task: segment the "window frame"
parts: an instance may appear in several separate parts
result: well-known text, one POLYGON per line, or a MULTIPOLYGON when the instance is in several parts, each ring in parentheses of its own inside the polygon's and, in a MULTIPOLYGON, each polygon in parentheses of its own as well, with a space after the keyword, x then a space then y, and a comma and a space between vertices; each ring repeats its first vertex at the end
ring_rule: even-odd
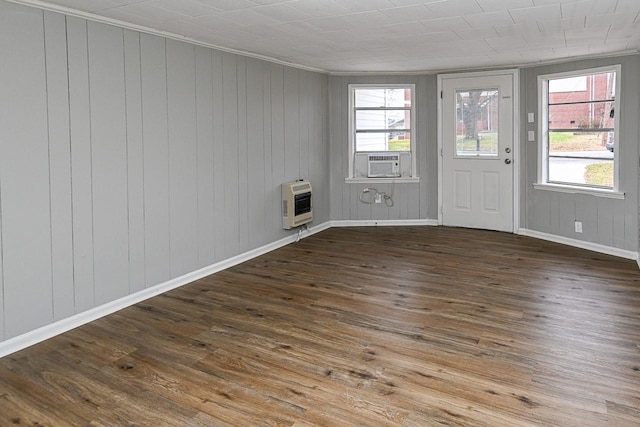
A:
POLYGON ((412 83, 367 84, 353 83, 348 85, 348 157, 348 175, 345 182, 393 182, 397 183, 408 182, 418 182, 419 179, 416 173, 416 147, 417 133, 416 110, 416 85, 412 83), (411 161, 411 177, 385 178, 379 178, 355 177, 355 168, 356 154, 369 153, 377 153, 382 151, 364 151, 356 152, 356 137, 355 118, 356 114, 355 97, 356 90, 362 90, 365 89, 411 89, 411 95, 410 117, 411 125, 409 129, 411 135, 409 151, 383 151, 387 153, 397 154, 410 153, 411 161))
POLYGON ((539 137, 538 152, 538 177, 534 187, 538 189, 556 191, 568 193, 579 193, 590 194, 613 198, 624 198, 624 193, 620 192, 619 169, 620 151, 624 152, 624 148, 621 148, 620 127, 621 83, 621 64, 607 66, 540 75, 538 77, 538 114, 539 120, 538 133, 539 137), (616 72, 615 97, 614 133, 616 144, 613 154, 613 187, 609 188, 577 183, 563 183, 549 182, 549 121, 548 117, 549 105, 549 94, 548 89, 550 80, 560 79, 605 73, 608 72, 616 72))

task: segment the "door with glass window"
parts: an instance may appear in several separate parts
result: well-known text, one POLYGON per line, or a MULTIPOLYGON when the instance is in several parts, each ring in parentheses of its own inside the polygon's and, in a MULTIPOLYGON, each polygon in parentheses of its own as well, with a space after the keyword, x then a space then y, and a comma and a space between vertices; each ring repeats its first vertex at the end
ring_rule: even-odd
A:
POLYGON ((513 232, 513 125, 513 74, 497 75, 462 77, 449 76, 442 79, 441 128, 442 154, 441 219, 443 225, 486 229, 513 232))

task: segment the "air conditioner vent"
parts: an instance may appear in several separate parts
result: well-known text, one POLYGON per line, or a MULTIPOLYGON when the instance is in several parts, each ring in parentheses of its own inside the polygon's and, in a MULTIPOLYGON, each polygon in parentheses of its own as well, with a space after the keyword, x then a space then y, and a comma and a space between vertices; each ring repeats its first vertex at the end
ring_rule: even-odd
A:
POLYGON ((368 177, 400 177, 400 156, 397 154, 376 153, 368 155, 368 177))
POLYGON ((369 161, 399 161, 399 155, 395 154, 391 155, 369 155, 368 157, 369 161))

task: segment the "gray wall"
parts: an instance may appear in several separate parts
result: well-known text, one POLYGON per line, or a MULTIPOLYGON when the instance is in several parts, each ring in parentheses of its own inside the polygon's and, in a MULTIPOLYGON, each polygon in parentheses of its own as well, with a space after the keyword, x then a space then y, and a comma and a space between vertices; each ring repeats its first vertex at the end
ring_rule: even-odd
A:
POLYGON ((0 340, 5 340, 290 235, 280 227, 280 183, 304 177, 313 183, 315 224, 329 221, 329 168, 327 94, 328 80, 326 76, 53 13, 0 1, 0 262, 0 340))
MULTIPOLYGON (((437 76, 327 76, 308 72, 0 1, 0 210, 0 342, 290 235, 280 227, 280 183, 303 177, 313 183, 315 224, 333 220, 437 219, 437 76), (420 183, 374 186, 393 195, 395 207, 361 204, 357 198, 365 184, 345 184, 348 168, 348 83, 416 83, 417 166, 420 183)), ((620 182, 625 201, 535 190, 537 145, 523 142, 522 160, 521 224, 524 228, 634 251, 638 248, 638 153, 640 105, 640 55, 521 69, 522 142, 531 125, 525 124, 526 111, 537 111, 537 74, 622 63, 621 130, 617 148, 621 159, 620 182), (583 220, 584 234, 573 234, 573 220, 583 220)))
MULTIPOLYGON (((610 58, 567 62, 545 66, 524 68, 520 69, 520 84, 521 174, 520 223, 521 228, 632 251, 638 251, 638 180, 640 96, 640 54, 610 58), (626 193, 624 200, 597 197, 592 195, 560 193, 533 189, 533 184, 537 179, 538 144, 526 142, 527 130, 535 130, 537 136, 537 122, 529 125, 526 121, 526 112, 535 112, 538 117, 537 90, 537 75, 602 66, 610 64, 622 64, 622 104, 619 110, 621 126, 617 150, 620 161, 620 190, 626 193), (574 233, 574 220, 583 221, 583 234, 574 233)), ((332 76, 329 80, 329 110, 331 157, 331 220, 410 219, 437 219, 438 200, 437 141, 437 77, 433 75, 421 76, 332 76), (388 193, 392 190, 388 184, 346 184, 344 180, 348 173, 348 87, 349 83, 413 83, 417 85, 417 151, 419 184, 396 184, 393 190, 396 207, 388 208, 383 205, 369 205, 359 202, 358 197, 364 187, 371 186, 388 193)))
POLYGON ((640 134, 638 124, 640 116, 640 55, 569 62, 545 66, 526 68, 521 70, 521 119, 522 162, 525 166, 522 175, 521 226, 531 230, 632 251, 638 251, 638 167, 640 134), (619 190, 625 193, 625 200, 618 200, 582 194, 568 194, 534 189, 532 184, 537 181, 538 143, 525 142, 527 130, 535 130, 538 134, 537 123, 526 124, 526 112, 535 112, 538 120, 538 101, 537 76, 544 74, 569 71, 621 63, 621 106, 615 110, 620 116, 620 129, 616 139, 616 155, 619 161, 619 190), (574 233, 574 224, 576 220, 583 222, 583 234, 574 233))
POLYGON ((331 76, 329 80, 329 120, 331 152, 331 220, 386 220, 409 219, 437 219, 438 192, 437 151, 437 77, 433 75, 414 76, 331 76), (417 174, 420 178, 420 183, 374 184, 344 183, 348 173, 348 133, 348 85, 363 83, 416 84, 416 125, 417 137, 416 144, 417 174), (383 204, 366 204, 359 201, 359 196, 364 187, 373 187, 382 192, 393 194, 394 206, 389 208, 383 204))

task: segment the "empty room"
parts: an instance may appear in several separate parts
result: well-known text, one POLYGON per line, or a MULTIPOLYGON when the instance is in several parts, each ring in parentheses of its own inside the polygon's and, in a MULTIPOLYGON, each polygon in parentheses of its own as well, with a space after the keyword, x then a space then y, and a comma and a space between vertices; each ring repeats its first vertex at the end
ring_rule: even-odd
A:
POLYGON ((0 426, 640 426, 640 0, 0 0, 0 426))

